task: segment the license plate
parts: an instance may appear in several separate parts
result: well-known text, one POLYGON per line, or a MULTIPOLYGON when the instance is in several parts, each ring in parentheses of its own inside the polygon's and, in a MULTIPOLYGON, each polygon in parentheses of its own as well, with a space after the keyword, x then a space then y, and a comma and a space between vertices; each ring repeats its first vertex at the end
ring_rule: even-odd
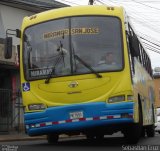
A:
POLYGON ((83 118, 83 111, 79 111, 75 112, 71 112, 69 113, 70 115, 70 119, 76 119, 83 118))

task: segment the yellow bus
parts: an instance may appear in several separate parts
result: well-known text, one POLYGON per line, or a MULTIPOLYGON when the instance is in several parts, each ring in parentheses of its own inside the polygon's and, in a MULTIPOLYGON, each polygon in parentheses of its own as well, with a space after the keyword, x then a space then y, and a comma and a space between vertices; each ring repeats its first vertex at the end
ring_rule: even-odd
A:
MULTIPOLYGON (((18 34, 21 39, 20 50, 20 68, 22 91, 23 102, 25 109, 24 117, 26 130, 26 133, 31 136, 42 135, 47 135, 48 143, 53 143, 58 141, 59 135, 64 134, 72 135, 73 134, 84 134, 89 139, 102 139, 105 134, 112 134, 116 132, 121 131, 126 139, 130 143, 137 143, 140 137, 146 134, 149 138, 154 136, 154 92, 152 80, 152 72, 150 60, 140 41, 137 37, 122 7, 96 6, 77 6, 75 7, 69 7, 46 11, 29 17, 25 17, 23 21, 20 35, 18 34)), ((10 54, 9 49, 6 49, 6 55, 10 54)))

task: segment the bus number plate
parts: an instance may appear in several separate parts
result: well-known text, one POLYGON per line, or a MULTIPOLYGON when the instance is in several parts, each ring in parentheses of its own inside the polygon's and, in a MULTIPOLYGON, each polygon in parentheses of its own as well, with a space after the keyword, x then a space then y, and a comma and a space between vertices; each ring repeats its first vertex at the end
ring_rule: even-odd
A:
POLYGON ((83 111, 79 111, 75 112, 70 112, 70 119, 76 119, 83 118, 83 111))

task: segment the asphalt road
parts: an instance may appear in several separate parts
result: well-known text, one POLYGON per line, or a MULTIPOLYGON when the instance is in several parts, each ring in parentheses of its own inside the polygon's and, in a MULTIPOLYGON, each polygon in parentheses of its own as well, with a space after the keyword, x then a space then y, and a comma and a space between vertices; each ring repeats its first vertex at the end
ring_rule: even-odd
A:
POLYGON ((117 134, 110 136, 105 136, 104 140, 100 142, 95 141, 97 140, 91 142, 85 139, 87 138, 83 137, 78 137, 66 138, 60 139, 58 143, 54 145, 49 145, 46 140, 39 140, 12 142, 0 142, 1 149, 0 151, 46 151, 124 151, 135 150, 137 151, 137 147, 139 150, 148 151, 160 151, 160 134, 157 133, 155 137, 151 138, 145 137, 146 138, 141 138, 138 144, 132 146, 132 147, 128 146, 125 141, 123 137, 120 133, 117 133, 117 134), (152 146, 152 145, 156 145, 157 146, 152 146), (7 147, 8 149, 8 150, 6 149, 7 147))

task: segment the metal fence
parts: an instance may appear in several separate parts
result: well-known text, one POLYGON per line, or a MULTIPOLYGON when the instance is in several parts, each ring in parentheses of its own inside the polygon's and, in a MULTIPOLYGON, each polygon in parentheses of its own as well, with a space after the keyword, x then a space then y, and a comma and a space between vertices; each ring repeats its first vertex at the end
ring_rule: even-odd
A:
POLYGON ((12 106, 11 102, 12 98, 12 91, 8 89, 0 89, 0 132, 8 132, 9 130, 10 120, 12 116, 11 117, 12 113, 12 106))
POLYGON ((24 128, 24 119, 23 121, 24 108, 22 103, 22 99, 21 92, 19 89, 16 93, 15 91, 16 94, 11 95, 13 96, 12 99, 12 109, 13 107, 12 115, 12 119, 10 123, 10 126, 16 130, 17 132, 21 132, 24 128))
POLYGON ((12 93, 12 90, 8 89, 0 89, 0 132, 4 132, 15 131, 20 132, 22 130, 23 124, 23 109, 21 96, 21 92, 19 91, 15 92, 15 94, 12 93))

